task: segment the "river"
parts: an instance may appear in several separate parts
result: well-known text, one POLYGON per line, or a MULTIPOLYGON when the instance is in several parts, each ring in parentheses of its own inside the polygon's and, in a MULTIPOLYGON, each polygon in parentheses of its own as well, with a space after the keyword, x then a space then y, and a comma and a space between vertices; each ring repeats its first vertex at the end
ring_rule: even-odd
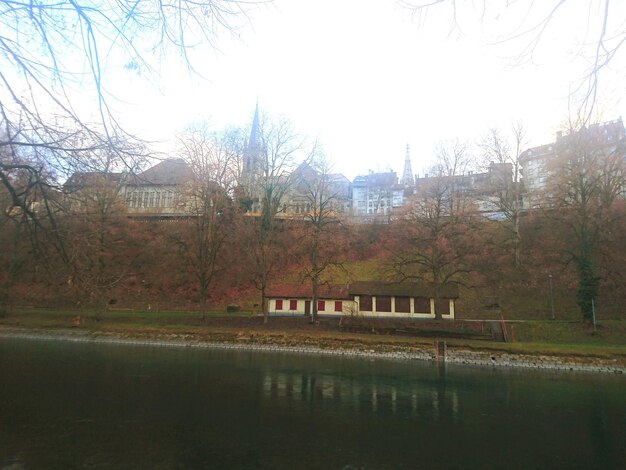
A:
POLYGON ((268 353, 131 346, 1 338, 0 347, 0 469, 99 468, 399 469, 404 468, 626 468, 626 377, 600 374, 495 369, 466 366, 441 366, 421 361, 403 362, 268 353))

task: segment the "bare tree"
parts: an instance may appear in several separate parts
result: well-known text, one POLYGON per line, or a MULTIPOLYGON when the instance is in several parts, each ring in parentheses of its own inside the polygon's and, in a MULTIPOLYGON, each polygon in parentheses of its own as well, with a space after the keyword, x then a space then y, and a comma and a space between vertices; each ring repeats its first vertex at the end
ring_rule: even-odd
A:
MULTIPOLYGON (((27 230, 28 218, 24 212, 14 207, 11 196, 4 186, 0 186, 0 244, 3 248, 0 252, 0 317, 7 315, 11 289, 19 272, 28 261, 28 250, 25 249, 24 244, 29 239, 27 230)), ((18 189, 21 185, 16 181, 12 181, 18 189)), ((0 158, 2 158, 2 153, 0 149, 0 158)))
POLYGON ((111 102, 115 99, 108 81, 108 68, 123 68, 147 76, 156 71, 155 58, 175 50, 189 66, 188 53, 190 48, 203 43, 214 44, 216 33, 234 28, 237 18, 245 17, 244 7, 247 3, 227 0, 142 2, 130 0, 101 0, 97 2, 78 0, 52 2, 40 0, 10 0, 0 3, 0 123, 0 148, 6 148, 13 157, 12 161, 0 160, 0 182, 11 194, 14 204, 27 212, 29 194, 13 187, 11 173, 28 173, 35 186, 54 183, 41 177, 43 159, 47 170, 64 179, 76 171, 102 171, 100 167, 92 168, 89 153, 106 151, 114 159, 116 168, 134 169, 138 147, 127 145, 136 139, 124 131, 112 110, 111 102), (15 163, 16 156, 23 156, 30 153, 27 162, 15 163))
POLYGON ((105 292, 122 278, 112 274, 111 266, 122 266, 114 261, 105 266, 110 254, 107 249, 110 231, 119 212, 120 202, 117 193, 119 186, 119 172, 116 176, 112 171, 122 151, 129 155, 140 155, 143 149, 138 143, 130 144, 119 141, 111 144, 102 138, 97 141, 89 140, 95 133, 90 136, 69 132, 58 134, 60 141, 74 149, 70 154, 51 145, 26 146, 15 144, 16 140, 32 137, 32 128, 13 128, 2 120, 6 145, 2 146, 0 179, 4 190, 10 197, 10 213, 20 219, 21 229, 29 240, 34 258, 48 271, 55 270, 55 275, 50 280, 58 280, 60 274, 66 275, 69 283, 78 294, 81 305, 91 303, 100 306, 105 292), (66 182, 61 184, 58 171, 63 163, 76 170, 66 182), (94 261, 94 256, 99 253, 99 260, 94 261))
POLYGON ((455 0, 400 0, 400 4, 416 14, 421 21, 427 21, 427 15, 435 10, 447 9, 450 20, 450 30, 463 32, 466 24, 474 20, 479 21, 485 34, 496 37, 489 40, 493 44, 512 43, 518 47, 516 62, 533 62, 538 51, 550 41, 552 31, 567 26, 570 33, 559 31, 559 36, 571 34, 569 43, 563 53, 574 47, 577 59, 585 62, 584 73, 574 88, 572 95, 577 95, 581 102, 579 114, 584 117, 586 124, 592 119, 602 76, 611 65, 623 66, 620 62, 626 48, 626 12, 621 1, 601 0, 580 1, 576 0, 524 1, 514 2, 503 0, 492 2, 486 0, 466 3, 455 0), (572 27, 574 20, 579 22, 572 27))
MULTIPOLYGON (((91 276, 98 270, 84 269, 89 263, 67 242, 76 240, 58 218, 66 211, 63 182, 71 175, 78 173, 108 173, 122 170, 133 172, 146 153, 143 146, 120 126, 112 106, 116 98, 109 76, 110 69, 124 69, 147 77, 155 75, 159 58, 174 50, 190 68, 188 49, 203 43, 214 44, 216 33, 234 28, 236 19, 245 17, 245 3, 227 0, 142 2, 131 0, 64 0, 57 2, 41 0, 9 0, 0 3, 0 149, 0 184, 9 196, 13 214, 22 214, 24 225, 36 255, 44 261, 51 247, 72 274, 73 282, 79 285, 91 277, 91 285, 103 286, 102 276, 91 276)), ((90 202, 91 207, 110 199, 98 197, 90 202)), ((93 241, 88 237, 82 240, 88 244, 93 241)))
POLYGON ((456 139, 451 141, 438 143, 435 150, 435 163, 429 172, 437 179, 436 183, 431 183, 428 185, 431 190, 436 187, 438 191, 445 193, 445 198, 449 206, 449 210, 450 214, 465 211, 468 202, 467 193, 462 186, 463 176, 469 169, 473 167, 474 162, 469 150, 469 145, 465 142, 456 139))
POLYGON ((435 152, 436 162, 433 171, 440 176, 453 176, 462 175, 472 166, 472 160, 469 151, 469 147, 468 143, 455 138, 454 140, 440 142, 436 145, 435 152))
MULTIPOLYGON (((416 279, 431 283, 437 302, 443 286, 453 283, 461 284, 471 269, 469 258, 472 252, 470 242, 471 212, 457 209, 456 205, 449 202, 452 197, 446 177, 432 177, 421 187, 402 221, 397 222, 399 246, 393 253, 391 264, 392 275, 400 281, 416 279)), ((436 318, 441 318, 440 312, 436 318)))
POLYGON ((191 168, 193 177, 181 197, 181 203, 190 216, 180 227, 174 240, 179 248, 187 267, 191 270, 198 284, 198 289, 200 312, 203 322, 206 318, 207 300, 210 287, 221 267, 219 258, 230 230, 234 229, 233 224, 236 210, 233 200, 233 193, 237 179, 240 156, 229 135, 211 132, 207 123, 200 123, 178 137, 179 153, 191 168))
POLYGON ((494 162, 501 165, 510 165, 512 173, 505 172, 491 184, 496 193, 495 203, 498 211, 504 214, 507 223, 503 226, 511 233, 513 248, 513 258, 515 268, 519 268, 521 261, 520 249, 521 243, 520 221, 523 209, 523 189, 521 179, 521 170, 520 157, 524 147, 527 143, 525 129, 522 123, 518 122, 512 125, 509 139, 498 128, 491 129, 479 144, 485 159, 490 163, 494 162))
POLYGON ((548 185, 545 194, 545 206, 546 215, 564 226, 572 239, 565 241, 568 258, 575 264, 578 277, 577 301, 584 320, 591 321, 594 301, 598 299, 601 278, 597 264, 601 246, 612 238, 617 216, 621 214, 616 208, 616 201, 623 196, 626 185, 626 172, 624 156, 626 152, 626 141, 622 127, 620 139, 606 142, 606 136, 598 133, 598 128, 591 127, 572 130, 557 142, 557 156, 550 171, 548 185))
POLYGON ((62 259, 55 273, 58 278, 63 271, 67 271, 67 283, 75 294, 79 307, 94 307, 97 317, 106 306, 108 293, 130 274, 133 257, 128 255, 130 227, 125 208, 119 194, 120 175, 108 172, 76 174, 65 185, 66 195, 63 199, 64 210, 56 220, 60 238, 61 247, 68 260, 62 259))
POLYGON ((336 211, 341 199, 341 190, 332 184, 330 173, 330 165, 324 156, 319 155, 311 164, 316 173, 304 178, 299 183, 303 198, 310 210, 304 213, 304 235, 302 241, 302 247, 308 259, 308 263, 304 269, 303 277, 311 282, 312 292, 312 322, 318 322, 318 301, 320 285, 324 283, 324 274, 332 267, 344 268, 337 256, 340 244, 339 230, 343 227, 336 211))
POLYGON ((17 220, 7 217, 4 213, 0 215, 0 242, 4 248, 0 254, 0 318, 5 316, 8 312, 11 289, 19 273, 28 260, 27 251, 23 245, 29 239, 25 235, 24 225, 22 221, 17 220))
POLYGON ((269 321, 265 292, 282 248, 277 235, 278 228, 276 223, 278 216, 283 210, 285 196, 293 184, 292 173, 299 159, 306 162, 315 154, 317 146, 316 142, 310 143, 308 138, 302 136, 295 132, 291 123, 286 118, 272 119, 265 117, 257 121, 258 129, 253 129, 253 133, 258 132, 253 146, 251 141, 248 146, 249 157, 252 162, 244 173, 242 183, 252 200, 253 212, 258 211, 251 246, 254 256, 254 271, 253 276, 254 284, 261 294, 261 303, 265 322, 269 321))

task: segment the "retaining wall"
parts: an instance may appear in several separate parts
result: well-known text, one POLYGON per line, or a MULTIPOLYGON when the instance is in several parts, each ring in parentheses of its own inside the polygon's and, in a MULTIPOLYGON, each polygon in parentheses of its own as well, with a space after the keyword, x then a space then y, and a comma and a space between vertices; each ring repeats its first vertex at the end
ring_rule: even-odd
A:
POLYGON ((0 330, 0 338, 18 338, 34 340, 49 340, 86 343, 191 348, 289 353, 313 355, 327 355, 394 360, 420 360, 495 367, 514 367, 568 371, 575 371, 622 374, 626 372, 626 368, 615 361, 596 358, 589 359, 592 363, 577 362, 575 358, 566 358, 541 355, 537 356, 447 349, 444 356, 438 357, 434 344, 432 350, 383 352, 370 349, 341 349, 306 346, 297 347, 266 344, 219 342, 208 342, 197 340, 191 335, 171 335, 167 339, 137 338, 126 338, 115 336, 107 336, 78 331, 64 332, 44 332, 14 329, 0 330))

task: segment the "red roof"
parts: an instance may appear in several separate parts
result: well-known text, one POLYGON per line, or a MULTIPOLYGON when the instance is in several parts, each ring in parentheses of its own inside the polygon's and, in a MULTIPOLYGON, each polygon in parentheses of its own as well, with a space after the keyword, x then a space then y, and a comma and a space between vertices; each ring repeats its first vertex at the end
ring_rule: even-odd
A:
MULTIPOLYGON (((266 296, 273 298, 303 298, 310 299, 312 296, 312 286, 308 284, 292 285, 286 284, 274 285, 266 290, 266 296)), ((318 291, 318 298, 323 299, 350 299, 349 292, 349 286, 345 284, 337 285, 328 285, 324 284, 319 286, 318 291)))

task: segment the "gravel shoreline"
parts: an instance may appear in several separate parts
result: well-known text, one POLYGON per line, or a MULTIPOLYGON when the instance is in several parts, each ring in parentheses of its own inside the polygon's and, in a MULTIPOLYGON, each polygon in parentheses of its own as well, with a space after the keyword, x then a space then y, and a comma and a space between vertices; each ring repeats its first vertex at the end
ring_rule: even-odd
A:
MULTIPOLYGON (((128 337, 117 334, 76 330, 34 330, 14 328, 2 328, 0 332, 0 338, 17 338, 21 339, 106 344, 190 348, 271 352, 312 355, 331 355, 347 357, 408 361, 412 360, 433 361, 443 361, 443 357, 438 357, 434 347, 419 350, 395 351, 379 351, 363 348, 326 348, 314 346, 286 346, 278 344, 264 344, 245 342, 228 342, 206 341, 196 338, 192 335, 161 335, 157 337, 146 335, 128 337)), ((445 356, 445 363, 498 367, 509 367, 522 368, 619 374, 626 374, 626 368, 616 360, 597 358, 589 358, 589 362, 582 363, 575 357, 561 357, 542 355, 527 355, 496 352, 456 349, 447 349, 445 356)))

